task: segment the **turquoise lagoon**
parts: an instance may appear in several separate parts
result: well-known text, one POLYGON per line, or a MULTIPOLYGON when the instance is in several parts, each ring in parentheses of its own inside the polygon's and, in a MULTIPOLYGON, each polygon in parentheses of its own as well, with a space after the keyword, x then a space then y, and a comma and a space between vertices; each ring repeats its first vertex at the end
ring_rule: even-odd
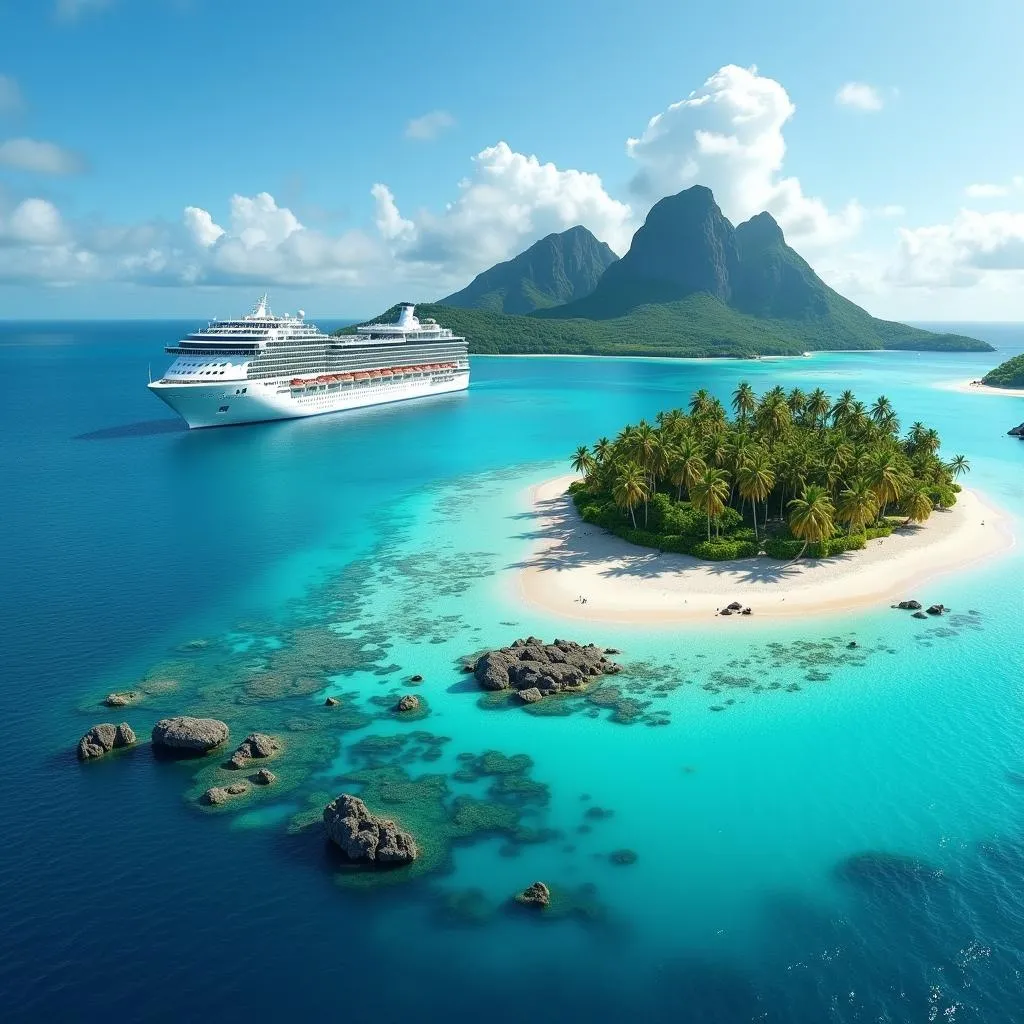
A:
POLYGON ((975 377, 1024 345, 1024 330, 977 326, 1001 351, 987 357, 905 353, 836 354, 763 362, 476 358, 470 394, 349 415, 212 432, 181 432, 144 393, 145 365, 179 323, 5 326, 0 332, 0 363, 10 379, 56 381, 59 404, 18 388, 4 407, 3 658, 0 709, 10 734, 0 874, 6 895, 0 976, 10 1019, 112 1015, 179 1021, 197 1005, 221 1021, 304 1012, 385 1019, 611 1020, 629 1016, 688 1021, 1019 1021, 1024 953, 1024 586, 1024 545, 996 563, 932 581, 918 597, 952 606, 952 616, 924 623, 887 609, 776 625, 738 619, 660 629, 561 620, 520 604, 514 578, 536 542, 528 487, 563 471, 574 445, 679 404, 701 385, 725 399, 738 380, 889 396, 904 419, 938 426, 947 453, 965 452, 974 468, 967 480, 1024 525, 1024 445, 1004 433, 1024 417, 1024 400, 943 390, 938 384, 975 377), (238 735, 261 726, 285 736, 281 786, 220 814, 199 810, 193 798, 212 768, 154 762, 145 749, 82 768, 67 753, 84 728, 107 717, 96 701, 147 676, 176 678, 179 686, 123 714, 143 734, 165 712, 217 711, 238 735), (487 706, 457 667, 460 656, 528 634, 568 636, 621 648, 626 672, 599 703, 581 701, 560 717, 487 706), (315 833, 297 827, 328 796, 361 785, 394 799, 393 814, 432 829, 430 870, 405 883, 347 875, 315 833), (538 877, 557 887, 569 912, 554 921, 509 911, 508 897, 538 877), (473 797, 503 828, 451 838, 453 799, 473 797), (509 788, 463 756, 491 750, 531 759, 509 788), (418 692, 431 711, 423 720, 398 723, 386 708, 403 692, 418 692), (326 718, 325 694, 342 694, 342 718, 326 718), (608 857, 623 848, 638 854, 629 866, 608 857))

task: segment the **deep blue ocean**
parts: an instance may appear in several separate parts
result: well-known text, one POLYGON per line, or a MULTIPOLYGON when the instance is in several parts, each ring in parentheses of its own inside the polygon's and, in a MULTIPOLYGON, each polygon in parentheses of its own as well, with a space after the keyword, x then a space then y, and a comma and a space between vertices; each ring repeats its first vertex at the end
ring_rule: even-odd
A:
POLYGON ((1024 325, 955 325, 998 346, 996 354, 863 353, 753 362, 474 357, 469 393, 315 419, 188 433, 144 387, 167 363, 161 349, 192 323, 0 323, 2 529, 0 533, 0 718, 7 735, 0 808, 0 982, 4 1020, 282 1020, 820 1022, 1021 1022, 1024 1014, 1024 544, 993 564, 933 580, 919 598, 951 605, 954 615, 921 623, 886 609, 798 623, 652 629, 562 622, 520 606, 514 579, 534 540, 527 489, 567 469, 574 447, 686 401, 701 386, 726 399, 739 380, 889 396, 902 418, 938 427, 946 454, 966 453, 974 468, 965 483, 1008 511, 1024 537, 1024 444, 1004 434, 1024 418, 1024 398, 959 393, 941 385, 977 377, 1024 346, 1024 325), (616 697, 546 716, 489 707, 459 671, 458 658, 530 633, 614 644, 626 669, 616 697), (191 712, 225 718, 236 741, 256 727, 283 738, 277 785, 215 811, 196 798, 223 771, 215 763, 155 761, 147 746, 83 766, 73 756, 78 737, 95 722, 127 720, 144 739, 158 717, 191 712), (313 822, 327 799, 355 790, 417 831, 426 852, 413 879, 355 873, 336 861, 313 822), (556 888, 565 915, 516 913, 507 900, 538 877, 556 888), (387 710, 405 692, 418 692, 430 714, 409 724, 387 710), (136 687, 145 698, 119 714, 100 705, 108 691, 136 687), (610 853, 631 849, 636 863, 615 864, 610 853))

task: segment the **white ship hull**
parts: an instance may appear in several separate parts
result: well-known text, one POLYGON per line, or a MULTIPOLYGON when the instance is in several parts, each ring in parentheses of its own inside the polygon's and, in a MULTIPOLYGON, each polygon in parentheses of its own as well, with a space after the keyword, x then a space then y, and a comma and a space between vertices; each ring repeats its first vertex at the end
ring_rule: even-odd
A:
POLYGON ((469 384, 469 373, 467 369, 432 375, 428 378, 382 382, 371 385, 336 385, 314 390, 290 388, 288 380, 227 380, 214 384, 153 381, 148 388, 184 419, 191 429, 252 423, 327 414, 466 390, 469 384))

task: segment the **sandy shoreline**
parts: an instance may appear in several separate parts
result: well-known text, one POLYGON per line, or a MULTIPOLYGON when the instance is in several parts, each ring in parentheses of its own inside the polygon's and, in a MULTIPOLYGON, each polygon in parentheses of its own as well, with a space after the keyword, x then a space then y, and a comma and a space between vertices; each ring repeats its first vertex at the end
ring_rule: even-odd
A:
POLYGON ((1024 397, 1024 388, 1004 388, 972 383, 970 380, 957 380, 959 381, 944 382, 934 385, 943 390, 955 391, 960 393, 998 395, 996 396, 1024 397))
POLYGON ((532 487, 529 498, 540 540, 516 574, 515 584, 522 599, 532 606, 565 617, 607 622, 666 623, 714 618, 717 610, 735 599, 752 608, 756 619, 802 617, 886 605, 905 598, 916 598, 926 604, 943 601, 943 593, 932 581, 951 572, 973 566, 1015 546, 1008 517, 976 492, 964 490, 952 510, 937 510, 925 524, 902 529, 888 538, 869 541, 866 549, 822 561, 804 560, 792 565, 766 558, 707 563, 691 557, 636 547, 581 520, 565 490, 575 477, 568 474, 532 487))

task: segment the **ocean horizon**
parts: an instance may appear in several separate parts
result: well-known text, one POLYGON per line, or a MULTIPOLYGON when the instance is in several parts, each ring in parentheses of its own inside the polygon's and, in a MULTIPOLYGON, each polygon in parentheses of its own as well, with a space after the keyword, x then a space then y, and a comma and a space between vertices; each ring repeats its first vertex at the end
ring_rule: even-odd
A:
MULTIPOLYGON (((989 340, 996 353, 863 352, 753 361, 475 356, 469 393, 307 419, 191 433, 145 390, 148 368, 160 374, 179 327, 204 318, 0 322, 0 366, 14 383, 0 412, 4 509, 0 714, 20 743, 0 806, 5 927, 0 934, 0 982, 8 1021, 105 1016, 173 1022, 202 1012, 219 1020, 341 1012, 386 1020, 644 1020, 808 1022, 1019 1022, 1024 951, 1024 696, 1019 634, 1024 615, 1024 445, 1005 432, 1024 419, 1024 398, 943 390, 943 384, 975 378, 1024 348, 1024 323, 927 323, 989 340), (916 621, 887 607, 781 623, 752 620, 662 627, 571 621, 524 605, 514 582, 537 539, 529 488, 567 470, 574 447, 685 402, 701 386, 725 401, 743 378, 759 392, 776 385, 889 396, 905 427, 918 419, 940 431, 943 455, 966 454, 973 468, 964 483, 1008 514, 1019 543, 999 560, 932 580, 917 598, 952 608, 941 620, 916 621), (77 739, 97 721, 128 721, 143 741, 158 718, 192 712, 225 719, 235 743, 255 729, 283 738, 276 785, 219 809, 199 805, 216 765, 155 760, 146 745, 83 766, 74 759, 77 739), (625 670, 614 694, 547 714, 490 706, 460 669, 462 658, 530 634, 617 647, 625 670), (352 871, 333 856, 315 822, 326 801, 352 790, 409 826, 425 848, 413 877, 352 871), (540 919, 509 901, 537 878, 555 888, 565 913, 540 919), (107 692, 143 687, 145 700, 114 713, 101 705, 107 692), (422 698, 424 715, 398 721, 389 709, 405 693, 422 698)), ((327 330, 354 321, 309 316, 327 330)))

